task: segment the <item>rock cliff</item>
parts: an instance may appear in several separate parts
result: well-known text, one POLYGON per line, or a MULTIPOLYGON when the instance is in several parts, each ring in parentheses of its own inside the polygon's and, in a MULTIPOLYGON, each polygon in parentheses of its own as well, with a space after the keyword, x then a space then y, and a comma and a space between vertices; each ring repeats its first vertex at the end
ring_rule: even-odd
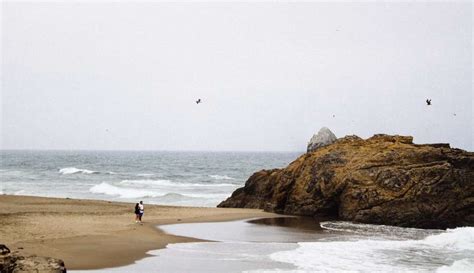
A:
POLYGON ((15 253, 11 253, 9 249, 4 245, 0 245, 0 272, 4 273, 27 272, 34 272, 57 273, 66 273, 66 269, 63 261, 61 260, 52 258, 35 256, 25 256, 19 255, 15 253))
POLYGON ((324 215, 329 216, 337 216, 341 219, 359 222, 425 228, 444 228, 468 225, 474 225, 474 153, 450 148, 448 144, 429 144, 421 145, 413 144, 411 136, 376 135, 365 140, 355 136, 346 136, 329 145, 303 155, 283 169, 262 170, 253 174, 247 181, 244 187, 238 189, 226 200, 221 203, 219 207, 259 208, 268 211, 286 214, 312 216, 324 215))

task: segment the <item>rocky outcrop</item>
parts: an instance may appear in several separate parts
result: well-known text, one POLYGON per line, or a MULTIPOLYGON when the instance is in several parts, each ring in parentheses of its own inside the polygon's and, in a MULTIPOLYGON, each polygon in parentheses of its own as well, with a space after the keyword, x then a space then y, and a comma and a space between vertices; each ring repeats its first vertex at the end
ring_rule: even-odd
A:
POLYGON ((317 134, 313 135, 313 136, 310 140, 307 146, 307 152, 311 152, 314 151, 319 148, 322 147, 329 145, 333 143, 337 140, 336 136, 326 127, 322 127, 317 134))
POLYGON ((5 273, 28 272, 34 272, 57 273, 65 273, 66 269, 63 261, 58 259, 50 258, 46 257, 30 256, 25 256, 19 255, 15 253, 11 253, 9 249, 4 245, 0 245, 0 272, 5 273))
POLYGON ((412 142, 411 136, 376 135, 366 140, 353 136, 348 136, 338 140, 332 144, 301 156, 284 169, 263 170, 255 173, 248 179, 244 187, 236 190, 231 197, 221 203, 219 207, 259 208, 268 211, 287 214, 311 216, 323 215, 336 216, 341 219, 359 222, 425 228, 444 228, 468 225, 474 225, 474 153, 450 148, 448 144, 435 144, 417 145, 412 142))

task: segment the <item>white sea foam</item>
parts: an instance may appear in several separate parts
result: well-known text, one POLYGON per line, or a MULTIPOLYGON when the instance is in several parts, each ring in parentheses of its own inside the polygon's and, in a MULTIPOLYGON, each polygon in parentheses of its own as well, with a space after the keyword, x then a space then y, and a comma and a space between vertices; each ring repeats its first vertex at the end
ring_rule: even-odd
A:
POLYGON ((206 187, 210 188, 215 187, 237 187, 237 185, 227 183, 211 184, 186 183, 173 182, 169 180, 151 180, 147 179, 145 180, 124 180, 120 182, 120 184, 127 185, 149 185, 153 186, 172 187, 206 187))
POLYGON ((474 270, 474 258, 468 259, 470 258, 466 258, 466 259, 457 260, 452 264, 448 266, 443 266, 437 269, 435 273, 451 273, 466 272, 470 272, 472 273, 474 270))
POLYGON ((125 185, 146 185, 165 186, 172 186, 172 182, 169 180, 152 180, 146 179, 144 180, 122 180, 120 183, 120 184, 125 185))
POLYGON ((85 174, 93 174, 100 173, 97 171, 93 171, 85 169, 80 169, 73 167, 68 167, 66 168, 61 168, 59 171, 59 173, 64 174, 64 175, 80 173, 85 174))
POLYGON ((441 248, 447 248, 457 250, 470 250, 474 252, 474 227, 459 227, 461 228, 449 229, 443 233, 426 237, 422 242, 425 244, 441 248))
MULTIPOLYGON (((263 265, 269 269, 275 265, 281 265, 270 260, 268 254, 276 251, 280 251, 293 248, 284 244, 239 243, 202 242, 194 243, 187 243, 169 244, 163 249, 149 251, 147 257, 127 266, 108 268, 96 270, 71 271, 75 273, 119 273, 142 272, 156 272, 179 273, 187 272, 200 273, 220 272, 231 273, 241 273, 251 269, 258 268, 263 265)), ((261 273, 266 271, 265 270, 259 270, 255 272, 261 273)))
POLYGON ((136 175, 142 177, 148 177, 156 175, 152 173, 140 173, 136 175))
POLYGON ((155 197, 163 195, 163 193, 158 193, 147 190, 140 189, 128 188, 117 187, 104 182, 103 183, 96 185, 95 185, 89 189, 90 192, 95 193, 108 195, 117 196, 120 198, 130 198, 151 197, 155 197))
POLYGON ((148 203, 175 205, 204 206, 215 206, 230 195, 243 182, 240 178, 246 176, 252 163, 268 167, 282 167, 295 158, 293 153, 275 155, 271 153, 265 154, 259 153, 256 157, 252 154, 212 153, 201 154, 178 152, 130 152, 92 151, 77 152, 65 151, 46 152, 8 151, 2 154, 5 164, 0 164, 0 188, 4 194, 13 194, 20 190, 26 190, 25 194, 47 196, 94 199, 123 200, 122 196, 130 196, 129 188, 136 195, 153 195, 158 197, 142 198, 148 203), (90 192, 91 187, 96 186, 93 191, 106 191, 104 186, 98 187, 103 182, 118 188, 115 194, 100 193, 90 192), (174 203, 171 195, 164 197, 164 194, 173 193, 187 195, 199 195, 199 199, 191 197, 187 202, 183 197, 175 196, 178 201, 174 203), (220 194, 221 200, 207 194, 220 194), (168 179, 172 181, 153 181, 168 179), (212 178, 208 175, 220 175, 212 178), (129 181, 121 184, 124 179, 129 181), (142 180, 137 182, 130 182, 134 180, 142 180))
POLYGON ((221 200, 227 196, 220 194, 213 194, 205 193, 201 194, 195 193, 190 194, 190 193, 183 194, 171 192, 160 197, 164 200, 166 200, 166 198, 184 201, 190 198, 205 199, 221 200))
POLYGON ((105 182, 101 183, 93 186, 89 190, 90 192, 98 194, 103 194, 107 195, 116 196, 120 198, 145 198, 149 197, 150 198, 154 197, 163 198, 166 200, 170 199, 174 197, 177 199, 196 198, 209 199, 216 199, 221 200, 228 196, 225 194, 221 194, 202 192, 204 193, 188 192, 172 192, 164 190, 158 189, 143 189, 124 187, 120 187, 109 184, 105 182))
POLYGON ((439 270, 449 270, 466 266, 470 264, 470 260, 464 260, 474 256, 474 227, 465 227, 448 230, 440 234, 431 235, 419 240, 386 240, 379 238, 350 241, 340 241, 308 242, 298 243, 299 247, 295 250, 273 253, 270 257, 276 261, 289 263, 296 266, 303 272, 329 272, 340 271, 363 272, 381 271, 386 272, 430 272, 443 265, 452 265, 439 270))
POLYGON ((236 178, 229 177, 231 176, 223 175, 209 175, 209 177, 210 177, 217 180, 233 180, 236 178))
POLYGON ((420 229, 414 228, 407 228, 394 226, 365 224, 355 223, 344 221, 329 221, 325 222, 321 222, 320 225, 323 228, 330 231, 334 231, 348 233, 363 236, 380 237, 384 239, 391 239, 395 240, 406 239, 417 239, 431 235, 441 233, 441 230, 420 229))

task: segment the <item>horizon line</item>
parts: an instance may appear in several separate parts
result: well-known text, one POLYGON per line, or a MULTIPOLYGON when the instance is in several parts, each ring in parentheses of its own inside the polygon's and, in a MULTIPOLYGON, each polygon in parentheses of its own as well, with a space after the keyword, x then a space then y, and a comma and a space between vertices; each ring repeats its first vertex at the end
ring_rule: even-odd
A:
POLYGON ((68 151, 75 152, 73 151, 82 152, 91 152, 95 151, 100 152, 217 152, 221 152, 226 153, 224 152, 240 153, 238 152, 244 153, 248 152, 259 153, 259 152, 263 153, 267 152, 280 153, 300 153, 298 152, 307 153, 303 150, 166 150, 152 149, 148 150, 138 149, 43 149, 33 148, 35 149, 28 148, 24 148, 8 149, 0 148, 0 152, 7 151, 42 151, 46 152, 51 151, 68 151))

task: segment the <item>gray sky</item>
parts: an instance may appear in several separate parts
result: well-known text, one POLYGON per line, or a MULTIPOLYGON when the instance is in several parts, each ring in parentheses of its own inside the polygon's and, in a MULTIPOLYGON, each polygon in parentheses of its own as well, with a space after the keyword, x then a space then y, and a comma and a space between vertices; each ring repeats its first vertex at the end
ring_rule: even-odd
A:
POLYGON ((329 127, 338 137, 354 133, 365 138, 377 133, 413 135, 416 143, 447 142, 456 147, 474 151, 472 75, 472 3, 257 3, 80 3, 24 3, 2 2, 2 32, 1 149, 77 149, 206 150, 303 151, 309 138, 323 126, 329 127), (432 98, 432 107, 425 106, 425 98, 432 98), (193 102, 198 97, 204 101, 199 106, 193 102))

